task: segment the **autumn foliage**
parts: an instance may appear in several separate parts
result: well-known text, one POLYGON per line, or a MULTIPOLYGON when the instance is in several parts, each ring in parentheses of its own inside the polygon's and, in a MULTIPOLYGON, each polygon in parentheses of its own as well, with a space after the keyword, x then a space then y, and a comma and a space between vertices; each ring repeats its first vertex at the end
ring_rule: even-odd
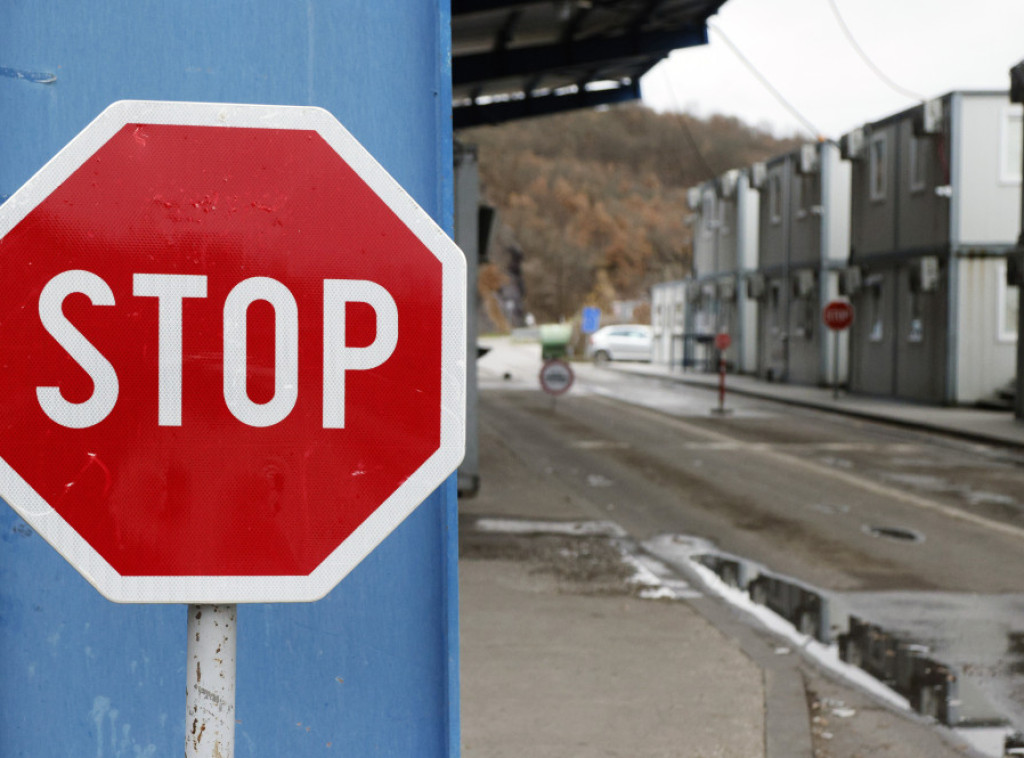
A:
MULTIPOLYGON (((613 300, 643 297, 653 283, 683 276, 690 270, 691 247, 685 189, 734 167, 741 167, 789 149, 795 142, 776 139, 733 118, 717 116, 704 120, 681 114, 659 114, 636 104, 600 110, 581 111, 467 130, 456 135, 460 141, 477 145, 484 199, 497 208, 503 228, 490 255, 495 267, 504 266, 502 244, 513 243, 523 251, 522 272, 526 309, 542 322, 569 318, 586 304, 608 309, 613 300)), ((491 269, 480 288, 489 317, 496 304, 484 295, 505 282, 491 269)))

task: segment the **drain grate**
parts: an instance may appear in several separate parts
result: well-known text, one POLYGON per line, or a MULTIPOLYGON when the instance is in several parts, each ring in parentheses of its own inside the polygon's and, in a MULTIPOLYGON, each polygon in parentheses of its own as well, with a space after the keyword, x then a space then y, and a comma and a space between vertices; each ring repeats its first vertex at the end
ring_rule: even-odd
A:
POLYGON ((916 543, 924 541, 924 536, 918 532, 910 529, 901 527, 881 526, 868 524, 863 526, 863 531, 875 537, 893 540, 903 542, 912 542, 916 543))

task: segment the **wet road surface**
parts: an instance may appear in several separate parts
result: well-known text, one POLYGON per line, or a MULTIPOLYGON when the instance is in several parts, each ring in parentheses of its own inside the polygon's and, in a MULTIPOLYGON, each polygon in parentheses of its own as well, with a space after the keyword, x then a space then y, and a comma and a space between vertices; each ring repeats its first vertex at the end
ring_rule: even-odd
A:
POLYGON ((1017 451, 975 444, 890 426, 749 399, 730 398, 731 415, 711 414, 718 397, 708 391, 575 363, 577 383, 569 395, 554 399, 536 391, 536 374, 525 356, 521 365, 507 364, 501 372, 481 371, 481 434, 499 455, 515 455, 536 478, 559 480, 569 500, 596 518, 613 520, 640 542, 662 534, 686 534, 708 539, 721 549, 826 591, 839 607, 930 645, 935 656, 956 665, 1020 726, 1024 719, 1024 456, 1017 451))

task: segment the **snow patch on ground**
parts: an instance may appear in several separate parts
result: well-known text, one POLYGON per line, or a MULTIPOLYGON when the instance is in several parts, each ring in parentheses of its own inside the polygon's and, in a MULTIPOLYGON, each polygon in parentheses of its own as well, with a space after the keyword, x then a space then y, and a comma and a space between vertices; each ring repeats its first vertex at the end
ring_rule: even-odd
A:
POLYGON ((627 580, 632 584, 640 586, 639 596, 644 599, 671 600, 680 600, 703 596, 687 582, 674 575, 670 568, 663 563, 653 558, 635 553, 623 546, 623 560, 634 568, 634 575, 627 580))
POLYGON ((1013 730, 1005 727, 990 727, 986 728, 955 729, 956 734, 969 743, 971 747, 980 753, 993 758, 1000 758, 1005 755, 1004 750, 1005 738, 1011 734, 1013 730))
POLYGON ((481 518, 475 522, 475 528, 481 531, 523 535, 549 534, 556 535, 606 537, 613 538, 622 538, 626 536, 625 531, 616 523, 609 521, 591 521, 555 522, 492 518, 481 518))
MULTIPOLYGON (((819 665, 830 670, 838 676, 904 711, 914 712, 908 700, 882 683, 862 669, 842 661, 839 657, 837 644, 824 645, 812 637, 801 633, 787 621, 766 607, 753 602, 745 591, 727 584, 713 571, 696 560, 697 556, 709 552, 716 553, 713 544, 701 539, 682 535, 663 535, 643 543, 643 548, 670 565, 683 563, 696 572, 707 591, 757 620, 773 633, 791 643, 819 665)), ((957 734, 981 754, 995 758, 1003 756, 1004 739, 1014 731, 1009 727, 954 728, 957 734)), ((854 715, 852 709, 837 708, 832 715, 845 719, 854 715)), ((776 654, 785 655, 792 651, 783 645, 776 650, 776 654)))
POLYGON ((685 562, 697 573, 707 591, 754 618, 774 634, 788 641, 821 666, 903 710, 910 711, 911 707, 906 698, 887 687, 862 669, 846 663, 839 658, 836 644, 825 645, 808 635, 802 634, 790 623, 765 606, 755 603, 745 591, 727 584, 715 573, 695 560, 695 556, 708 551, 711 546, 706 541, 679 535, 663 535, 643 543, 644 548, 669 564, 685 562))

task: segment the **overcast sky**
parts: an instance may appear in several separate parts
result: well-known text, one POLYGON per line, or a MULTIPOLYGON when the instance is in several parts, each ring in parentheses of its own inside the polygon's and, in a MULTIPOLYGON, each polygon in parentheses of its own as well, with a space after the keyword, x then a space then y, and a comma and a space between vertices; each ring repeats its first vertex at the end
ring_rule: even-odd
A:
MULTIPOLYGON (((720 13, 710 20, 781 94, 824 136, 835 138, 855 127, 915 105, 916 100, 887 86, 853 50, 830 7, 830 0, 727 0, 720 13)), ((902 88, 923 97, 934 97, 956 89, 1009 89, 1008 69, 1024 58, 1024 0, 834 0, 856 42, 884 74, 902 88)), ((738 116, 751 123, 769 126, 774 133, 810 136, 799 120, 780 105, 712 27, 709 45, 678 50, 641 80, 644 103, 657 110, 682 110, 702 116, 718 113, 738 116)))

